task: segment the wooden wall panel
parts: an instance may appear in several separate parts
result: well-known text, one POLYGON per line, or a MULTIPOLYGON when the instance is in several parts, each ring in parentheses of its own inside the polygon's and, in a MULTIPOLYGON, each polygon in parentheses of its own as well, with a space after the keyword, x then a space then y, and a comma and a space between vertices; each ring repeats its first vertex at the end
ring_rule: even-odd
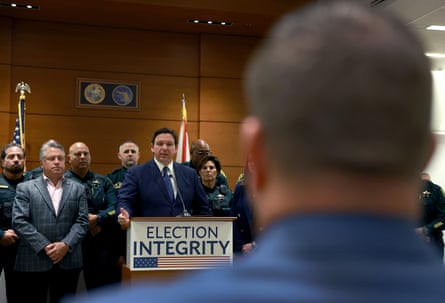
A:
POLYGON ((0 64, 0 112, 9 112, 13 110, 17 111, 17 108, 18 96, 15 103, 14 101, 15 107, 12 106, 13 102, 10 102, 11 92, 12 94, 11 88, 12 90, 11 77, 11 66, 8 64, 0 64))
POLYGON ((198 76, 199 51, 198 35, 192 34, 172 33, 86 26, 58 23, 40 22, 17 20, 14 25, 14 44, 13 49, 15 65, 39 66, 77 70, 122 72, 164 75, 198 76))
POLYGON ((13 92, 16 83, 23 81, 31 85, 32 93, 27 96, 26 127, 27 169, 39 166, 39 150, 43 142, 51 138, 58 140, 67 150, 74 141, 83 141, 88 144, 92 153, 92 170, 104 175, 121 165, 115 155, 119 144, 126 140, 132 140, 139 144, 141 149, 140 163, 151 160, 150 141, 153 132, 160 127, 170 127, 178 131, 181 118, 181 96, 185 93, 188 116, 188 131, 191 139, 202 138, 208 141, 214 154, 220 158, 232 189, 244 166, 244 159, 240 159, 238 134, 240 124, 246 112, 242 86, 242 75, 246 61, 259 39, 246 37, 156 32, 20 20, 13 20, 7 37, 7 32, 0 28, 0 38, 6 37, 12 44, 0 47, 0 97, 8 101, 0 104, 0 123, 6 131, 0 135, 9 141, 14 125, 18 95, 13 92), (110 109, 80 108, 76 106, 77 88, 77 78, 83 78, 140 83, 140 105, 137 111, 110 109), (7 59, 8 50, 12 55, 9 62, 2 64, 1 60, 7 59))
POLYGON ((12 130, 10 132, 9 128, 5 127, 5 126, 9 125, 10 115, 11 114, 0 112, 0 125, 3 127, 0 127, 0 147, 7 143, 11 141, 13 133, 12 130))
POLYGON ((201 78, 200 86, 201 88, 200 119, 204 121, 238 122, 242 121, 246 114, 246 106, 243 94, 242 84, 242 80, 238 79, 203 78, 201 78))
POLYGON ((247 60, 260 40, 258 38, 233 36, 226 36, 205 34, 201 36, 201 59, 200 64, 201 76, 206 77, 233 78, 242 78, 244 70, 247 60))
POLYGON ((231 36, 223 36, 206 34, 201 36, 201 62, 200 69, 201 73, 200 86, 200 137, 208 141, 214 154, 220 158, 225 173, 232 189, 244 167, 244 159, 240 159, 239 148, 239 126, 247 112, 243 88, 242 77, 247 60, 260 40, 256 38, 231 36))
POLYGON ((240 175, 243 171, 243 167, 237 166, 224 166, 223 169, 224 173, 226 176, 229 186, 232 191, 233 192, 236 183, 240 175))
POLYGON ((27 114, 44 114, 70 116, 82 116, 120 118, 173 120, 181 120, 181 100, 183 92, 187 100, 187 107, 190 120, 197 120, 199 108, 198 97, 198 79, 187 77, 175 77, 155 76, 136 74, 126 74, 99 72, 83 72, 61 69, 50 69, 30 67, 13 67, 13 83, 24 81, 30 85, 32 92, 27 99, 27 114), (140 82, 140 107, 138 111, 134 111, 114 109, 80 108, 76 107, 76 77, 109 80, 140 82))
POLYGON ((209 143, 213 155, 217 156, 220 160, 224 170, 231 185, 235 182, 244 165, 244 159, 241 159, 239 152, 239 129, 240 123, 231 123, 209 122, 200 122, 200 136, 209 143), (234 171, 236 175, 232 175, 234 171))
POLYGON ((0 47, 0 63, 5 64, 10 64, 11 62, 11 50, 12 28, 12 22, 10 18, 0 17, 0 42, 1 40, 0 47))
POLYGON ((12 29, 12 20, 9 18, 0 17, 0 86, 0 110, 1 118, 0 122, 2 127, 0 129, 5 130, 0 132, 1 142, 5 142, 6 138, 6 133, 10 136, 8 129, 10 116, 8 113, 12 110, 11 103, 9 102, 11 94, 11 51, 12 29))
MULTIPOLYGON (((100 170, 97 168, 110 167, 119 168, 120 163, 116 155, 119 145, 126 140, 131 140, 139 145, 141 154, 140 163, 150 160, 152 156, 150 149, 150 143, 153 132, 157 129, 163 127, 169 127, 179 132, 179 121, 150 120, 126 119, 118 119, 91 117, 72 117, 68 119, 61 116, 35 115, 27 115, 26 146, 28 154, 27 163, 34 163, 32 167, 39 165, 39 151, 42 144, 49 139, 54 139, 64 145, 67 153, 70 145, 75 142, 80 141, 84 142, 89 146, 92 157, 92 169, 100 173, 105 174, 109 172, 100 170)), ((196 136, 197 132, 197 123, 192 122, 188 124, 189 133, 196 136)))

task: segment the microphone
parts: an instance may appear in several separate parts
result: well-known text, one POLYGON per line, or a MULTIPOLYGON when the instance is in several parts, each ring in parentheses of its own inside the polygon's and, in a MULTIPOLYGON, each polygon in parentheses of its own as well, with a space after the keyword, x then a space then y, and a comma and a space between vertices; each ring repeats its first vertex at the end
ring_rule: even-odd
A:
POLYGON ((180 200, 182 204, 183 209, 183 213, 176 216, 177 217, 190 217, 191 215, 188 211, 186 207, 181 193, 176 179, 172 174, 169 174, 169 177, 173 180, 177 191, 177 195, 178 195, 180 200))

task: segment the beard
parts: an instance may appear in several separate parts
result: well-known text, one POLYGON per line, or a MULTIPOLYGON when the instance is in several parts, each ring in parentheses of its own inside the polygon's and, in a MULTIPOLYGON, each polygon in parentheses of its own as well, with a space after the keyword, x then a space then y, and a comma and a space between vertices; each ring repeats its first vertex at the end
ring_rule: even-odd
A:
POLYGON ((10 167, 4 167, 4 170, 12 174, 16 174, 21 173, 24 171, 24 165, 14 165, 10 167))

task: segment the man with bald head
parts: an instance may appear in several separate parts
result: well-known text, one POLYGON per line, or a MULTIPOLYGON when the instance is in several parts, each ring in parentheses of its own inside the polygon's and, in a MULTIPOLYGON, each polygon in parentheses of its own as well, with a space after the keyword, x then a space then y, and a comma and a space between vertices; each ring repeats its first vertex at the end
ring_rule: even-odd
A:
POLYGON ((196 139, 191 142, 190 153, 190 161, 186 162, 183 163, 183 165, 189 166, 195 169, 197 169, 197 167, 202 158, 206 156, 211 154, 211 151, 209 145, 205 140, 201 139, 196 139))
POLYGON ((138 145, 132 141, 126 141, 119 146, 119 150, 117 154, 118 157, 121 162, 121 167, 112 171, 112 172, 107 175, 113 183, 115 190, 119 190, 121 186, 124 179, 126 173, 128 169, 137 165, 139 160, 140 154, 138 145))
MULTIPOLYGON (((192 141, 190 151, 190 161, 182 163, 183 165, 188 166, 196 170, 199 176, 198 166, 201 160, 205 157, 212 154, 209 145, 205 140, 201 139, 197 139, 192 141)), ((229 188, 227 180, 222 170, 217 176, 216 179, 216 186, 224 185, 229 188)))
POLYGON ((117 201, 117 195, 112 183, 109 178, 90 170, 91 162, 91 154, 88 146, 82 142, 75 142, 70 146, 68 155, 71 168, 65 174, 66 177, 76 181, 84 186, 87 198, 89 218, 89 229, 83 243, 84 259, 84 275, 86 288, 91 289, 114 283, 119 282, 121 277, 119 259, 120 228, 117 222, 115 208, 117 201))
MULTIPOLYGON (((135 142, 131 141, 124 141, 119 147, 118 151, 117 156, 121 162, 121 167, 112 171, 107 176, 112 182, 114 187, 118 193, 121 187, 128 169, 137 165, 140 157, 139 146, 135 142)), ((124 263, 125 262, 126 254, 127 239, 126 234, 127 230, 123 229, 120 234, 121 248, 121 262, 124 263)))

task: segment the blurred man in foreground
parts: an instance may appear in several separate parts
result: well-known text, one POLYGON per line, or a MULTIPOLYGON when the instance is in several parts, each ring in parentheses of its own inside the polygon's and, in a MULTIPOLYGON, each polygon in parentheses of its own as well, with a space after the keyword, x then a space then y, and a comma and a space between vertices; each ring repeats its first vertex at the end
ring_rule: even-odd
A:
POLYGON ((289 14, 282 19, 248 65, 246 77, 246 88, 251 116, 245 119, 241 131, 242 145, 251 157, 255 169, 246 182, 253 199, 255 222, 264 228, 258 239, 255 251, 234 267, 207 271, 169 286, 139 284, 117 291, 90 296, 85 302, 241 302, 293 302, 368 303, 383 302, 400 303, 439 302, 445 297, 445 270, 433 251, 413 230, 419 215, 418 200, 419 174, 431 157, 435 144, 430 130, 431 86, 430 66, 419 41, 404 24, 356 2, 318 1, 307 9, 289 14))

